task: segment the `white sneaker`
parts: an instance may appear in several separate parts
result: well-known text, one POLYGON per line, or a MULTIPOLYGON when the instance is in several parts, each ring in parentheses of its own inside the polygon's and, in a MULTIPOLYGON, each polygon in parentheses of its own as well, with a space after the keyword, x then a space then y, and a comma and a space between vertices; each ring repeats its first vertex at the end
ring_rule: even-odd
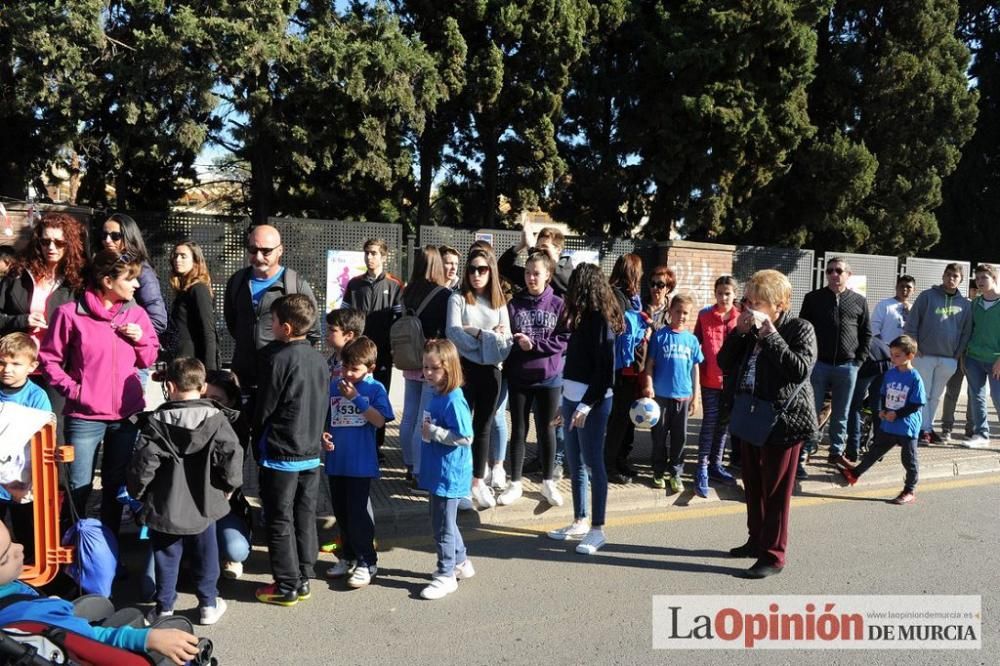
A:
POLYGON ((225 600, 217 596, 215 606, 204 606, 200 607, 200 625, 213 625, 224 615, 227 609, 227 604, 225 600))
POLYGON ((485 479, 483 481, 493 488, 500 489, 504 489, 507 485, 507 477, 502 463, 497 463, 492 468, 488 476, 489 480, 485 479))
POLYGON ((145 616, 145 620, 146 624, 151 626, 157 622, 161 618, 173 616, 174 612, 173 610, 165 611, 158 611, 157 607, 154 606, 145 616))
POLYGON ((480 508, 493 508, 497 504, 492 489, 483 482, 482 482, 473 487, 473 498, 480 508))
POLYGON ((458 505, 458 509, 464 511, 474 510, 474 505, 471 496, 467 496, 459 499, 458 505))
POLYGON ((606 540, 603 528, 592 528, 586 535, 581 542, 575 549, 577 553, 591 555, 601 548, 606 542, 606 540))
POLYGON ((505 506, 512 504, 522 497, 523 493, 523 485, 521 481, 515 481, 510 484, 509 488, 499 495, 496 501, 499 504, 505 506))
POLYGON ((372 579, 377 574, 377 566, 356 566, 347 581, 347 585, 352 588, 357 589, 362 588, 370 584, 372 579))
POLYGON ((563 540, 578 539, 589 533, 590 527, 586 520, 573 521, 571 525, 548 532, 548 537, 557 540, 563 540))
POLYGON ((466 559, 455 567, 454 572, 456 579, 461 580, 466 580, 474 577, 476 572, 470 559, 466 559))
POLYGON ((980 435, 976 435, 958 443, 964 448, 976 449, 989 448, 990 444, 990 440, 986 437, 980 435))
POLYGON ((339 559, 335 565, 325 571, 325 577, 329 579, 337 579, 352 574, 356 568, 357 564, 355 560, 339 559))
POLYGON ((243 573, 243 564, 240 562, 230 561, 226 561, 223 565, 222 575, 226 578, 233 579, 239 579, 243 573))
POLYGON ((563 497, 557 487, 555 480, 543 480, 541 491, 543 497, 551 506, 560 507, 563 505, 564 501, 563 497))
POLYGON ((563 466, 560 464, 555 464, 553 471, 553 481, 558 482, 562 480, 564 471, 563 470, 563 466))
POLYGON ((428 600, 435 600, 440 599, 457 590, 458 586, 457 581, 455 576, 444 576, 436 575, 430 584, 421 591, 421 597, 428 600))

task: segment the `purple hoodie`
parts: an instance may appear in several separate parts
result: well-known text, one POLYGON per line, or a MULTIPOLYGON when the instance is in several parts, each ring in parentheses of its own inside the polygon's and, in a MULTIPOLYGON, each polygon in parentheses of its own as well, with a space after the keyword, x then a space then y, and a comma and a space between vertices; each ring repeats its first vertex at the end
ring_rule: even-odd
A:
POLYGON ((564 330, 556 332, 557 324, 564 307, 563 299, 555 295, 551 286, 547 286, 541 294, 534 296, 523 290, 509 302, 508 307, 512 334, 524 333, 532 340, 534 347, 529 351, 523 351, 515 339, 509 355, 504 364, 504 370, 510 383, 516 386, 530 386, 551 380, 562 373, 569 334, 564 330))
POLYGON ((40 351, 41 366, 56 390, 67 398, 63 415, 99 421, 116 421, 130 416, 144 409, 144 394, 136 369, 151 367, 157 358, 159 345, 157 335, 145 310, 133 301, 117 303, 108 311, 95 291, 88 289, 79 300, 59 306, 54 313, 40 351), (115 329, 127 323, 137 323, 143 331, 139 342, 133 343, 115 329))

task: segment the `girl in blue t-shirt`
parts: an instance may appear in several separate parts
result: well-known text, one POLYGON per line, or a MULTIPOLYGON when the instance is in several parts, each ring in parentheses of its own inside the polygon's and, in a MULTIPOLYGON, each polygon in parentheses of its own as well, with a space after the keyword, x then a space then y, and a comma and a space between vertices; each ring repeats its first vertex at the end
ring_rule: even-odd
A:
POLYGON ((471 411, 461 389, 463 378, 460 357, 454 344, 448 340, 431 340, 426 343, 423 359, 423 377, 434 392, 427 409, 423 414, 421 432, 423 446, 419 479, 420 486, 430 493, 431 522, 437 549, 437 569, 431 582, 420 594, 425 599, 439 599, 457 590, 457 580, 471 578, 475 573, 457 525, 458 501, 469 494, 472 481, 472 458, 470 448, 473 432, 471 411))

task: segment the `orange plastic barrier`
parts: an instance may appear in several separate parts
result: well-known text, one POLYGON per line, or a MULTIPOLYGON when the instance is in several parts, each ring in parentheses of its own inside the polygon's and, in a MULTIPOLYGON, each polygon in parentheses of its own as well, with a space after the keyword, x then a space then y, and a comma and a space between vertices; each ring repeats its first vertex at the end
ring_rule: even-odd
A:
POLYGON ((71 563, 73 559, 74 549, 60 546, 60 500, 57 449, 62 462, 71 462, 74 450, 69 446, 57 447, 54 424, 49 423, 33 436, 31 443, 32 489, 34 501, 35 564, 25 567, 20 579, 34 586, 45 585, 53 580, 58 573, 60 565, 71 563))

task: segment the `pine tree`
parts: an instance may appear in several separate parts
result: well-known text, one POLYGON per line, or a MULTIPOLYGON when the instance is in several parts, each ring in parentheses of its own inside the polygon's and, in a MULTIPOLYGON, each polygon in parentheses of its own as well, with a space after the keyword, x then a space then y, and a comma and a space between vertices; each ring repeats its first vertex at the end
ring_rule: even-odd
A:
POLYGON ((0 3, 0 130, 3 134, 0 144, 0 195, 20 199, 26 196, 29 182, 43 192, 40 177, 77 134, 77 124, 87 116, 94 102, 91 90, 95 79, 92 63, 99 59, 105 42, 101 29, 101 13, 104 3, 100 0, 33 0, 0 3))

